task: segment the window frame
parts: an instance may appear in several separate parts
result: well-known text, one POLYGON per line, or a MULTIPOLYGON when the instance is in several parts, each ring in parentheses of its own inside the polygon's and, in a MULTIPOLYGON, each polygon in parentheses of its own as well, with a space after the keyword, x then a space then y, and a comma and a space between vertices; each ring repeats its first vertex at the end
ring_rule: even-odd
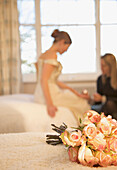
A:
MULTIPOLYGON (((62 74, 59 78, 61 80, 65 82, 69 82, 86 81, 95 81, 99 75, 100 73, 101 75, 100 66, 100 59, 101 51, 100 46, 101 48, 100 42, 101 44, 100 39, 101 39, 100 34, 101 23, 100 22, 100 0, 94 0, 95 8, 95 24, 74 24, 77 26, 81 25, 85 26, 89 25, 93 25, 95 26, 96 40, 96 73, 79 73, 69 74, 71 73, 66 74, 62 74)), ((41 46, 41 27, 44 26, 61 26, 56 24, 54 25, 43 25, 41 24, 40 13, 40 0, 35 0, 35 24, 22 24, 25 25, 31 25, 35 26, 36 34, 36 43, 37 49, 36 47, 37 53, 37 59, 40 56, 42 47, 41 46)), ((30 73, 32 74, 28 73, 30 74, 22 74, 23 78, 23 82, 34 82, 38 81, 36 79, 35 72, 34 74, 30 73), (30 76, 30 80, 29 78, 30 76)), ((64 25, 69 25, 67 24, 61 24, 62 27, 64 25)), ((21 23, 20 25, 22 25, 21 23)), ((70 25, 72 25, 71 23, 70 25)))

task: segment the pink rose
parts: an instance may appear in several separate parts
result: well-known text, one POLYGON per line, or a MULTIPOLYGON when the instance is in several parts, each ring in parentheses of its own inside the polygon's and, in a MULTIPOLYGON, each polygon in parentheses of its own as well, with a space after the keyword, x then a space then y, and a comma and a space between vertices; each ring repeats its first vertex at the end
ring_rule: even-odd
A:
POLYGON ((109 122, 111 123, 112 129, 113 129, 117 128, 117 122, 114 118, 113 120, 111 115, 109 115, 106 117, 109 122))
POLYGON ((85 143, 84 142, 88 141, 87 140, 86 136, 84 135, 82 135, 81 140, 81 145, 85 143))
POLYGON ((113 153, 111 157, 112 157, 112 164, 115 166, 117 166, 117 153, 113 153))
POLYGON ((60 137, 65 145, 67 144, 68 145, 74 147, 75 146, 79 146, 81 143, 81 138, 82 134, 80 130, 76 131, 71 131, 74 129, 66 129, 64 133, 62 133, 60 137))
POLYGON ((117 139, 117 128, 116 128, 112 130, 112 136, 116 137, 117 139))
POLYGON ((112 125, 111 125, 110 121, 108 121, 106 117, 103 117, 97 125, 97 126, 104 135, 109 135, 110 134, 112 129, 112 125))
POLYGON ((78 147, 71 147, 68 149, 68 153, 70 161, 75 162, 79 161, 78 160, 78 147))
POLYGON ((101 119, 104 117, 106 117, 103 111, 101 114, 101 119))
POLYGON ((80 148, 78 152, 78 159, 81 164, 87 166, 91 166, 92 167, 94 165, 98 164, 99 160, 99 159, 93 156, 91 149, 89 149, 86 145, 86 143, 84 143, 80 148))
POLYGON ((111 153, 106 153, 102 151, 97 151, 95 156, 99 159, 99 165, 104 167, 108 166, 112 164, 112 158, 110 154, 111 153))
POLYGON ((91 144, 93 147, 93 149, 97 150, 97 149, 101 151, 105 149, 107 142, 106 144, 106 139, 104 139, 104 135, 99 131, 97 131, 97 136, 96 134, 95 138, 91 139, 88 140, 88 144, 91 144))
POLYGON ((108 139, 108 143, 110 150, 112 150, 116 152, 117 154, 117 138, 116 137, 112 137, 108 139))
POLYGON ((84 125, 88 125, 90 123, 98 123, 101 119, 101 115, 96 112, 97 111, 89 110, 90 111, 86 112, 86 116, 83 121, 83 122, 84 125))
POLYGON ((113 128, 117 128, 117 121, 114 119, 113 119, 109 122, 111 122, 113 128))
POLYGON ((86 136, 90 139, 96 138, 95 137, 97 134, 97 129, 95 125, 96 124, 91 123, 89 124, 88 125, 84 127, 83 132, 85 135, 86 136))

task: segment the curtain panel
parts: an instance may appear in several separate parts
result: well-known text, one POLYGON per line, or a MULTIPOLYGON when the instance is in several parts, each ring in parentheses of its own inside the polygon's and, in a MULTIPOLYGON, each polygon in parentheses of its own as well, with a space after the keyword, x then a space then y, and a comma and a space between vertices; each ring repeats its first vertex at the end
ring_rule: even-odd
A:
POLYGON ((0 95, 4 95, 8 94, 19 93, 20 91, 21 74, 20 73, 20 47, 19 28, 18 17, 17 0, 0 0, 0 95))

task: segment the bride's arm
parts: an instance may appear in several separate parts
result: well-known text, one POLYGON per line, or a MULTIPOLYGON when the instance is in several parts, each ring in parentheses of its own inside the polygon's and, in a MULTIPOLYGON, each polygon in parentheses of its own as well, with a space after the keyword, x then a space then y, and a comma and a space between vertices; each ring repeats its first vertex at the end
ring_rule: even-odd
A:
POLYGON ((64 89, 68 89, 78 96, 81 97, 81 94, 77 92, 77 91, 72 88, 68 86, 64 83, 59 81, 57 81, 57 85, 61 88, 64 89))
POLYGON ((57 109, 53 104, 49 90, 48 83, 48 81, 52 72, 54 68, 54 66, 49 64, 44 64, 41 77, 42 77, 41 80, 41 84, 42 88, 45 98, 46 101, 48 114, 52 117, 56 116, 55 115, 55 111, 56 113, 57 109))
POLYGON ((81 94, 77 92, 77 91, 63 83, 64 82, 57 81, 58 86, 63 89, 68 89, 76 95, 82 98, 89 100, 90 96, 87 94, 88 95, 84 94, 81 94))

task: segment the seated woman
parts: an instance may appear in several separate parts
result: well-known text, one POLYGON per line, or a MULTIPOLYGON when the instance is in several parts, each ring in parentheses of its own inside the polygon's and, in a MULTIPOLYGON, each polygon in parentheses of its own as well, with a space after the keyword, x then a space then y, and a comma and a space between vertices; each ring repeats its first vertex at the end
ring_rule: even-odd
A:
POLYGON ((113 118, 117 119, 117 69, 115 56, 112 54, 108 53, 101 57, 101 65, 102 75, 98 77, 97 82, 97 93, 94 94, 94 97, 95 105, 92 106, 92 109, 97 111, 100 112, 104 112, 106 116, 108 114, 112 115, 113 118))
MULTIPOLYGON (((63 54, 63 53, 67 51, 72 42, 70 37, 67 32, 56 30, 55 29, 51 36, 55 39, 54 40, 53 45, 44 53, 39 57, 38 62, 39 73, 38 74, 38 81, 34 97, 35 102, 46 104, 47 108, 48 115, 44 115, 47 117, 49 115, 50 117, 54 117, 56 119, 57 106, 62 106, 70 109, 75 117, 77 121, 81 118, 83 117, 83 113, 89 109, 90 109, 90 107, 85 98, 86 96, 82 94, 80 94, 76 91, 65 84, 59 81, 58 82, 58 77, 61 73, 62 69, 62 67, 61 63, 57 61, 57 53, 63 54)), ((66 117, 64 117, 64 112, 62 115, 64 122, 66 119, 66 117)), ((70 115, 67 116, 70 117, 70 115)))

